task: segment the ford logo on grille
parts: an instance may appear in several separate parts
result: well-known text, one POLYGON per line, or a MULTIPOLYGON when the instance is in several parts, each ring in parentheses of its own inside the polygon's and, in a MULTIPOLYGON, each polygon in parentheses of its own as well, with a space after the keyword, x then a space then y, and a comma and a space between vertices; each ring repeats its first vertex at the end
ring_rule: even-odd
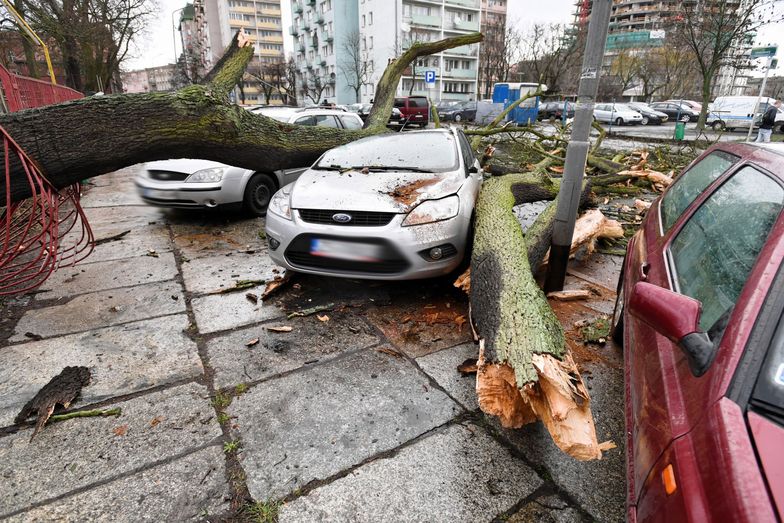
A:
POLYGON ((352 220, 352 216, 348 214, 342 213, 337 213, 332 216, 333 221, 343 224, 350 222, 352 220))

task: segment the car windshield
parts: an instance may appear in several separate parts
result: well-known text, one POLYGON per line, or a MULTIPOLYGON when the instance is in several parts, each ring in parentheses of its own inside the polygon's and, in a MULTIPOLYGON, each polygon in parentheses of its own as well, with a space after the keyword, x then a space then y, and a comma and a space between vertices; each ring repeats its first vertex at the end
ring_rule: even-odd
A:
POLYGON ((615 104, 614 107, 616 111, 634 111, 634 109, 630 106, 626 104, 615 104))
POLYGON ((313 168, 320 169, 346 169, 367 167, 432 172, 443 172, 457 169, 458 164, 455 140, 453 136, 444 132, 415 132, 365 138, 327 151, 313 168))

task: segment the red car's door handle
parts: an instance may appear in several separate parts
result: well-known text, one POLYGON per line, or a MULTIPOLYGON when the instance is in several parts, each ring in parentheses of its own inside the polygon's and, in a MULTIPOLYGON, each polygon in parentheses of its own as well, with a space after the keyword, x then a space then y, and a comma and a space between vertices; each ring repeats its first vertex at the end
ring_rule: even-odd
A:
POLYGON ((641 281, 645 281, 647 280, 648 274, 650 268, 650 264, 646 262, 645 262, 640 265, 640 279, 641 281))

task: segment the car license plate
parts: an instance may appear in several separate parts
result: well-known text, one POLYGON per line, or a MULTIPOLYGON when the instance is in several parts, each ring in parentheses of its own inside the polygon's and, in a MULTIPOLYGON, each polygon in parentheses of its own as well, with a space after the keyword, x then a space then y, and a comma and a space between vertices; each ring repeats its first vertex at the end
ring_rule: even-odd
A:
POLYGON ((331 240, 319 239, 312 239, 310 254, 316 256, 352 261, 377 262, 382 260, 383 248, 379 245, 331 240))
POLYGON ((148 188, 144 188, 142 191, 142 195, 144 198, 163 199, 168 199, 166 192, 156 190, 148 188))

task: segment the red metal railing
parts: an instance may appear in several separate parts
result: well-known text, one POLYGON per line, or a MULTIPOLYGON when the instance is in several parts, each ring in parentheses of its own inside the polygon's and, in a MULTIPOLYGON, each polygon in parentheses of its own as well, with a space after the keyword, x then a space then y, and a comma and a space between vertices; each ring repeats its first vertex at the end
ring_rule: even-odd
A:
POLYGON ((0 64, 0 79, 8 111, 11 112, 54 104, 84 97, 82 93, 64 86, 54 85, 50 82, 27 77, 11 73, 0 64))

